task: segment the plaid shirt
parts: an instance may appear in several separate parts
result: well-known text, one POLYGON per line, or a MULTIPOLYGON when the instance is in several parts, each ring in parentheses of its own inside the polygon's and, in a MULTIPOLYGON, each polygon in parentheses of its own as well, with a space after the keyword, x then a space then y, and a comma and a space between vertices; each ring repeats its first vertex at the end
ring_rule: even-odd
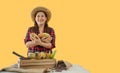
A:
MULTIPOLYGON (((34 53, 36 51, 41 52, 42 51, 47 52, 51 51, 49 52, 52 52, 52 49, 55 48, 55 36, 54 29, 52 28, 50 28, 50 33, 48 34, 50 34, 52 38, 51 42, 52 46, 51 49, 48 49, 42 46, 38 45, 31 48, 28 48, 28 53, 31 49, 34 53)), ((29 28, 26 34, 26 36, 24 40, 25 44, 27 43, 25 42, 31 41, 30 37, 30 33, 32 33, 30 28, 29 28)), ((39 30, 36 34, 38 34, 36 35, 40 34, 39 30)))

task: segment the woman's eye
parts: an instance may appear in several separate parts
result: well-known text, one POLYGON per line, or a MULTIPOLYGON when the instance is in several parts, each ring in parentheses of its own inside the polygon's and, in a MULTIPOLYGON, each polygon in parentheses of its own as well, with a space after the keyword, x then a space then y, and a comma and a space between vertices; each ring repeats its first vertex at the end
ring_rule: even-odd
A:
POLYGON ((41 15, 41 17, 44 17, 44 15, 41 15))
POLYGON ((41 17, 39 15, 36 17, 41 17))
POLYGON ((38 14, 36 17, 40 17, 38 14))

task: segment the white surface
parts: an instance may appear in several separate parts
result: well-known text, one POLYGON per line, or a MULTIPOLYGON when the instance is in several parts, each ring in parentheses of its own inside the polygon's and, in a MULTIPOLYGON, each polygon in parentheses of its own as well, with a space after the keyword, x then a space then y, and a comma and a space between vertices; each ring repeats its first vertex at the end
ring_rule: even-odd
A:
POLYGON ((82 67, 78 65, 73 65, 70 69, 66 70, 64 70, 61 72, 50 72, 53 73, 91 73, 82 67))
MULTIPOLYGON (((57 72, 53 71, 49 73, 91 73, 89 71, 79 65, 73 64, 72 67, 67 70, 63 70, 62 72, 57 72)), ((16 72, 0 72, 1 73, 18 73, 16 72)), ((37 71, 37 73, 38 73, 38 72, 37 71)))

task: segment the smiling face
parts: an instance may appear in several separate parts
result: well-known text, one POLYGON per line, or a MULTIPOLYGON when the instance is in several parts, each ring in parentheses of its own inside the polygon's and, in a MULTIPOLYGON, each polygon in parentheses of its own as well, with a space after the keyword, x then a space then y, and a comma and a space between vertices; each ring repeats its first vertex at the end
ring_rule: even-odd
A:
POLYGON ((44 12, 37 12, 36 17, 35 15, 35 20, 38 25, 38 26, 43 25, 46 23, 47 19, 47 17, 44 12))

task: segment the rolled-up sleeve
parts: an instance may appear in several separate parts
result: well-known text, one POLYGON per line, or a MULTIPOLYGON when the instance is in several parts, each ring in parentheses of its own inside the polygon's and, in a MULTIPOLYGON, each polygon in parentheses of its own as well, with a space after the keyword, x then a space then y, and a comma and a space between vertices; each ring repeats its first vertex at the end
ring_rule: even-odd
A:
POLYGON ((31 41, 30 36, 30 29, 29 27, 25 37, 24 41, 25 45, 28 41, 31 41))

